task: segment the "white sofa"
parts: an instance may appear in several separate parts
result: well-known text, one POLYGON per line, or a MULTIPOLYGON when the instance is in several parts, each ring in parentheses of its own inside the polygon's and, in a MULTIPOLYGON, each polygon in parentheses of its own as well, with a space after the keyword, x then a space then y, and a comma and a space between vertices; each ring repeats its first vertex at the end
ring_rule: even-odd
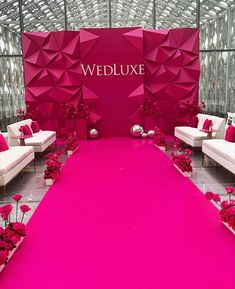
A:
MULTIPOLYGON (((217 163, 221 165, 234 174, 235 174, 235 143, 226 141, 223 137, 223 139, 219 139, 203 140, 202 145, 202 151, 204 155, 206 155, 212 159, 217 163)), ((225 128, 226 130, 230 124, 231 125, 235 126, 235 113, 228 112, 228 116, 225 128)))
POLYGON ((213 139, 217 139, 224 138, 225 124, 225 119, 223 118, 211 115, 203 114, 199 114, 197 115, 198 119, 198 124, 197 128, 195 128, 187 126, 181 126, 175 127, 174 134, 174 136, 191 146, 194 147, 202 147, 202 141, 206 139, 207 139, 207 133, 200 131, 200 129, 202 129, 204 121, 208 119, 212 120, 213 128, 218 130, 218 132, 214 132, 212 133, 213 139))
MULTIPOLYGON (((31 138, 29 138, 25 139, 25 145, 28 146, 33 146, 34 150, 34 152, 42 152, 46 149, 52 144, 56 141, 56 132, 54 131, 45 131, 41 130, 40 132, 36 133, 35 132, 31 138)), ((7 126, 8 134, 8 142, 10 146, 17 146, 21 145, 19 139, 15 139, 12 137, 19 135, 20 135, 19 128, 27 123, 31 128, 31 124, 32 120, 31 119, 27 119, 22 121, 21 121, 7 126)))
POLYGON ((221 165, 234 174, 235 174, 235 143, 226 141, 225 139, 211 139, 209 140, 203 140, 202 145, 202 153, 206 155, 212 159, 217 163, 221 165))
POLYGON ((0 187, 3 187, 17 175, 24 168, 32 161, 34 160, 34 148, 31 146, 20 146, 16 147, 11 147, 6 151, 0 152, 0 187))

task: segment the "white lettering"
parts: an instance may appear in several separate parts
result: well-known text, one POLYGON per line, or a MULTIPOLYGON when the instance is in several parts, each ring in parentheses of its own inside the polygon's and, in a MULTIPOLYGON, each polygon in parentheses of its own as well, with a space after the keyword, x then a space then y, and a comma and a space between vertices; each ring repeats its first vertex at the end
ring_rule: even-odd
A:
POLYGON ((103 75, 102 72, 102 65, 97 65, 97 76, 102 76, 103 75))
POLYGON ((113 67, 109 65, 104 65, 104 74, 105 76, 109 76, 113 74, 113 67), (109 73, 108 74, 107 70, 110 69, 109 73))
POLYGON ((112 76, 110 75, 118 76, 123 75, 121 76, 134 75, 144 75, 145 73, 144 64, 131 64, 123 65, 125 64, 117 65, 119 64, 107 65, 96 65, 98 64, 87 65, 81 64, 82 72, 84 76, 90 75, 91 76, 95 75, 98 76, 112 76))
POLYGON ((89 66, 88 64, 86 69, 84 69, 84 65, 82 63, 81 65, 84 76, 85 75, 86 77, 88 70, 91 76, 92 76, 94 72, 95 66, 96 66, 94 63, 91 70, 90 64, 89 66))

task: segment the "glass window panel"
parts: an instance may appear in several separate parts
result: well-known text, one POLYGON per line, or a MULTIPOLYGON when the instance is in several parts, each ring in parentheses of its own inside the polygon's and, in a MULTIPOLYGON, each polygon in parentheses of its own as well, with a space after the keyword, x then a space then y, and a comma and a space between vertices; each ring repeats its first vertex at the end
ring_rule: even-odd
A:
POLYGON ((0 57, 0 130, 6 130, 6 124, 16 119, 17 112, 19 108, 24 108, 24 87, 23 70, 22 61, 21 57, 0 57))
POLYGON ((202 52, 201 55, 201 68, 200 91, 200 99, 206 103, 208 112, 225 115, 229 111, 235 112, 234 96, 235 94, 235 52, 202 52))

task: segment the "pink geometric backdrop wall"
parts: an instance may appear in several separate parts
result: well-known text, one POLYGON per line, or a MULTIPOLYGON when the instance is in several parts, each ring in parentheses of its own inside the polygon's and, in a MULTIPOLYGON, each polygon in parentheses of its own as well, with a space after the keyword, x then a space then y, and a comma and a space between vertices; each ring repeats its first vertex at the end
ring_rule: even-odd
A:
POLYGON ((144 30, 138 26, 133 28, 109 29, 81 29, 81 31, 41 32, 23 33, 23 51, 26 97, 26 104, 29 110, 37 110, 36 117, 43 129, 54 129, 58 131, 65 126, 64 112, 61 106, 62 102, 73 103, 76 107, 81 102, 90 106, 93 120, 89 125, 98 128, 102 136, 128 135, 131 123, 144 123, 144 116, 140 108, 147 100, 151 100, 157 108, 157 114, 154 118, 154 123, 167 133, 172 133, 174 125, 189 123, 192 115, 192 105, 198 102, 198 85, 200 69, 199 64, 199 38, 197 29, 187 28, 164 30, 144 30), (145 63, 145 75, 123 76, 84 77, 81 68, 81 64, 125 64, 145 63))

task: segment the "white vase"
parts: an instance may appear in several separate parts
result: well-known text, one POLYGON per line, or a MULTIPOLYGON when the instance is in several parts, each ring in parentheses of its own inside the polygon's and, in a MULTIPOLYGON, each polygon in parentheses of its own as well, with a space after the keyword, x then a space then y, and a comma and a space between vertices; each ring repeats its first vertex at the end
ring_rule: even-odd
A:
POLYGON ((165 151, 166 149, 166 147, 164 146, 159 146, 155 144, 154 143, 155 147, 156 147, 162 151, 165 151))
POLYGON ((186 177, 190 178, 192 175, 192 173, 190 172, 183 172, 175 163, 174 166, 184 177, 186 177))
POLYGON ((46 179, 46 186, 51 186, 54 182, 54 180, 52 179, 46 179))
MULTIPOLYGON (((24 239, 24 237, 21 237, 21 240, 16 244, 16 248, 15 248, 11 251, 9 253, 8 257, 8 261, 7 261, 8 263, 10 259, 21 243, 24 239)), ((0 268, 0 272, 4 269, 7 264, 3 264, 5 265, 1 265, 0 268)))

